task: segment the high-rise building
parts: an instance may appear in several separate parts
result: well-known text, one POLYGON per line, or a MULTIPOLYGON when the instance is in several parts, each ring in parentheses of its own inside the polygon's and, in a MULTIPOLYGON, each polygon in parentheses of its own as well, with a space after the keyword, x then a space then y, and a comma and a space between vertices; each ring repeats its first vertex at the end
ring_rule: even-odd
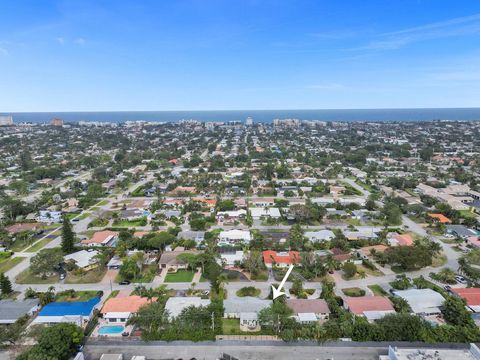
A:
POLYGON ((0 115, 0 126, 9 126, 13 125, 13 117, 10 115, 0 115))
POLYGON ((50 120, 49 125, 56 126, 63 126, 64 124, 64 120, 58 118, 54 118, 50 120))
POLYGON ((251 117, 247 117, 245 121, 245 125, 248 126, 252 126, 253 124, 253 118, 251 117))

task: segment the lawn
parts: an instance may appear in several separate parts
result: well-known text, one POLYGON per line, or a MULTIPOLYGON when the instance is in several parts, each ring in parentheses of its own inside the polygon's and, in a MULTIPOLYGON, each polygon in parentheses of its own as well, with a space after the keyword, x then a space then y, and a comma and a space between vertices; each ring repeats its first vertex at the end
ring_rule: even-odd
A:
POLYGON ((365 296, 365 290, 361 289, 357 287, 351 287, 353 288, 348 288, 342 289, 342 291, 346 296, 353 297, 360 297, 365 296))
POLYGON ((14 267, 25 259, 25 257, 14 257, 4 260, 0 261, 0 273, 4 273, 14 267))
POLYGON ((260 289, 250 286, 246 287, 244 287, 240 289, 236 292, 236 295, 239 297, 243 297, 248 296, 253 297, 257 297, 260 295, 261 291, 260 289))
POLYGON ((194 274, 194 272, 186 270, 179 270, 175 273, 168 273, 165 278, 165 282, 191 282, 193 278, 194 274))
POLYGON ((459 210, 460 214, 461 217, 466 219, 469 218, 474 218, 476 217, 475 213, 474 213, 469 210, 459 210))
POLYGON ((228 319, 222 318, 222 326, 223 334, 226 335, 269 335, 267 331, 261 330, 257 332, 244 332, 240 330, 240 320, 238 319, 228 319))
POLYGON ((372 291, 375 296, 382 296, 387 295, 387 293, 381 286, 377 285, 369 285, 368 288, 372 291))
POLYGON ((97 204, 95 205, 100 206, 104 206, 108 204, 110 202, 106 199, 105 199, 101 201, 97 204))
POLYGON ((113 225, 119 227, 129 227, 146 226, 147 224, 147 219, 145 218, 141 218, 141 219, 129 221, 130 220, 119 220, 115 221, 113 225))
POLYGON ((438 267, 442 266, 446 264, 448 259, 447 260, 447 256, 444 254, 442 253, 438 255, 434 257, 433 256, 432 262, 432 266, 434 267, 438 267))
POLYGON ((11 250, 15 252, 20 252, 22 251, 33 244, 36 240, 34 240, 31 236, 29 239, 21 240, 16 239, 10 247, 10 251, 11 250))
POLYGON ((43 248, 46 245, 54 239, 52 238, 46 238, 44 239, 39 241, 32 246, 25 250, 27 252, 36 252, 43 248))
POLYGON ((81 284, 96 283, 100 282, 103 278, 106 272, 106 268, 102 269, 94 269, 86 272, 86 273, 79 275, 77 275, 71 272, 68 273, 66 278, 65 279, 65 283, 68 284, 81 284))
POLYGON ((74 294, 73 298, 68 290, 67 291, 61 292, 57 294, 55 300, 63 302, 68 301, 68 302, 73 301, 86 301, 93 298, 97 295, 97 291, 75 291, 74 294))
POLYGON ((152 282, 157 272, 157 269, 158 265, 156 264, 152 264, 145 268, 144 268, 140 277, 133 280, 134 283, 148 283, 152 282))
POLYGON ((58 282, 59 281, 59 277, 56 273, 44 279, 31 273, 30 269, 28 268, 19 274, 16 278, 16 282, 20 284, 54 284, 58 282))

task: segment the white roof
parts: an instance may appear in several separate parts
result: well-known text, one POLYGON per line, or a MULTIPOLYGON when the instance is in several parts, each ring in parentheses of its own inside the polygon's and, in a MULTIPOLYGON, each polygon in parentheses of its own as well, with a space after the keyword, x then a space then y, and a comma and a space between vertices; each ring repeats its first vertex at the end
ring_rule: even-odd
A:
POLYGON ((244 252, 242 251, 236 251, 235 253, 231 253, 221 254, 221 259, 226 261, 225 262, 228 264, 232 264, 236 261, 242 261, 244 256, 244 252))
POLYGON ((439 308, 445 300, 442 295, 435 291, 431 289, 407 289, 409 290, 395 291, 395 295, 400 297, 407 301, 411 308, 413 312, 417 314, 424 313, 430 314, 437 313, 441 312, 439 308))
POLYGON ((224 238, 236 240, 237 239, 245 240, 250 241, 251 239, 250 231, 246 230, 233 229, 233 230, 222 231, 219 235, 221 239, 224 238))
POLYGON ((249 208, 252 217, 254 218, 265 217, 269 217, 278 218, 281 216, 280 212, 278 208, 262 208, 258 207, 260 208, 249 208))
POLYGON ((176 317, 185 309, 191 306, 199 307, 202 306, 207 306, 210 304, 210 300, 206 299, 202 299, 199 297, 172 297, 167 300, 165 307, 165 311, 167 309, 171 317, 176 317))
POLYGON ((318 319, 315 313, 299 313, 297 316, 298 321, 303 322, 310 322, 317 321, 318 319))
POLYGON ((242 209, 238 210, 228 211, 219 212, 218 211, 217 216, 222 215, 222 216, 235 217, 246 216, 247 213, 246 210, 242 209))
POLYGON ((64 256, 64 260, 66 261, 73 260, 78 267, 83 268, 87 267, 92 264, 96 263, 95 256, 98 255, 98 251, 95 250, 93 251, 82 250, 77 252, 64 256))
POLYGON ((369 321, 377 320, 382 318, 386 315, 395 313, 395 311, 393 310, 389 310, 385 311, 364 311, 363 314, 369 321))
POLYGON ((335 238, 335 234, 330 230, 320 230, 318 231, 309 231, 305 232, 305 235, 309 240, 314 241, 322 241, 329 240, 335 238))

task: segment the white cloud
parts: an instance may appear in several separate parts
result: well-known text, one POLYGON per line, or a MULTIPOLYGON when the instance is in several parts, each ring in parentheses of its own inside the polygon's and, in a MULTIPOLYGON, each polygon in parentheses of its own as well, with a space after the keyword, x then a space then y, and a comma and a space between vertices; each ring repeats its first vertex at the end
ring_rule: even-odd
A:
POLYGON ((60 45, 64 45, 65 43, 65 39, 62 37, 57 37, 56 41, 57 39, 57 41, 60 45))
POLYGON ((84 45, 86 44, 86 40, 85 39, 80 37, 80 38, 75 39, 75 43, 79 45, 84 45))
POLYGON ((9 51, 6 49, 2 47, 0 47, 0 56, 7 56, 9 55, 9 51))
POLYGON ((412 43, 429 40, 442 38, 463 36, 468 35, 480 34, 480 14, 476 14, 470 16, 455 18, 449 20, 427 24, 392 32, 381 34, 378 39, 374 40, 357 50, 385 50, 398 49, 412 43))

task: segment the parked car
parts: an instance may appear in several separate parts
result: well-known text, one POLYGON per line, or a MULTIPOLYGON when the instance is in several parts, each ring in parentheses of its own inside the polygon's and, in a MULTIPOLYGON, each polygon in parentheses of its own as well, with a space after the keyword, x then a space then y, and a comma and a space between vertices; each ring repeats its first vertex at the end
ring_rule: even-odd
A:
POLYGON ((124 280, 120 282, 119 281, 119 285, 129 285, 131 282, 128 280, 124 280))
POLYGON ((463 276, 457 275, 456 277, 455 275, 455 280, 460 283, 462 284, 466 284, 467 282, 467 281, 463 276))

